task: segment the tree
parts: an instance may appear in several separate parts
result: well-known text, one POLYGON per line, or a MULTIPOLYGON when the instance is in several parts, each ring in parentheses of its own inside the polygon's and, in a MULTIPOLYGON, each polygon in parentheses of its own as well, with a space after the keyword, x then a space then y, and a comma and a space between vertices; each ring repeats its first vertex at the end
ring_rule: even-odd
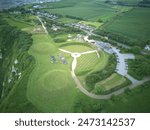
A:
POLYGON ((134 46, 131 50, 132 53, 136 54, 140 54, 141 50, 142 49, 138 46, 134 46))
POLYGON ((102 23, 104 21, 101 19, 99 19, 96 21, 102 23))

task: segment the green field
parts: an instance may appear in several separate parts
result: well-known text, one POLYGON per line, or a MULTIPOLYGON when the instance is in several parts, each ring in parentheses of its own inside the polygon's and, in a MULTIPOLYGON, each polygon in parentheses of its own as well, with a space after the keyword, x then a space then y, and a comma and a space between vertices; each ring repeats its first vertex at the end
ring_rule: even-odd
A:
MULTIPOLYGON (((51 38, 51 37, 46 34, 34 34, 32 37, 34 41, 32 46, 29 51, 29 54, 33 55, 35 57, 36 61, 36 67, 31 74, 29 82, 27 91, 28 99, 40 110, 44 112, 69 112, 73 111, 73 105, 77 95, 78 95, 79 91, 79 90, 76 89, 76 86, 71 76, 71 63, 72 59, 70 55, 64 53, 59 51, 57 47, 53 45, 54 43, 51 38), (59 58, 58 57, 59 52, 60 53, 67 59, 69 65, 65 65, 61 63, 59 58), (51 63, 50 60, 50 55, 54 55, 56 58, 57 62, 55 63, 51 63)), ((65 44, 67 45, 60 48, 68 50, 74 52, 83 52, 91 50, 94 50, 89 46, 85 45, 82 43, 75 43, 77 44, 72 43, 65 44)), ((92 57, 97 58, 96 52, 94 56, 93 54, 90 56, 93 61, 92 57)), ((84 61, 88 62, 87 59, 84 61)), ((90 64, 92 63, 89 63, 90 68, 90 64)))
POLYGON ((108 78, 98 83, 96 83, 95 88, 96 90, 100 90, 107 91, 111 89, 117 87, 115 86, 119 86, 126 82, 126 78, 125 78, 122 76, 118 74, 115 73, 113 74, 108 78))
POLYGON ((103 23, 97 22, 84 21, 82 21, 80 22, 86 25, 91 26, 92 26, 97 28, 101 26, 103 23))
MULTIPOLYGON (((0 69, 1 77, 5 71, 5 77, 0 79, 0 87, 3 87, 0 91, 1 94, 5 88, 4 98, 0 98, 0 112, 66 112, 64 113, 73 112, 146 112, 150 112, 150 82, 138 88, 138 87, 132 90, 127 89, 125 92, 118 96, 113 95, 110 99, 104 100, 97 100, 84 94, 79 90, 72 77, 71 72, 73 57, 69 54, 61 51, 58 49, 63 49, 72 52, 76 52, 80 53, 88 51, 96 50, 97 48, 85 42, 81 42, 75 39, 77 33, 86 35, 83 32, 69 28, 58 22, 67 23, 75 23, 79 22, 91 26, 124 36, 137 41, 144 42, 149 41, 150 27, 150 19, 149 15, 150 9, 146 8, 135 7, 140 0, 115 0, 122 2, 118 5, 109 3, 105 3, 105 0, 61 0, 60 2, 42 3, 48 7, 39 11, 45 10, 53 14, 59 14, 64 15, 56 20, 56 26, 60 26, 61 29, 54 33, 51 28, 55 23, 43 17, 41 17, 44 24, 47 23, 47 29, 49 34, 44 33, 44 30, 35 16, 31 14, 20 15, 8 14, 1 14, 8 24, 17 28, 7 28, 8 25, 4 25, 0 18, 0 32, 5 32, 0 34, 0 50, 2 47, 2 52, 4 55, 4 60, 0 69), (16 70, 22 73, 21 78, 15 77, 15 73, 13 76, 12 68, 13 64, 18 70, 16 70), (67 64, 63 64, 60 54, 66 59, 67 64), (19 28, 23 34, 21 36, 16 33, 19 28), (13 81, 9 84, 9 78, 11 74, 13 81), (56 61, 52 62, 51 56, 55 57, 56 61), (18 59, 19 62, 16 66, 14 60, 18 59), (34 32, 35 29, 39 29, 39 32, 34 32), (69 38, 69 33, 73 37, 69 38), (121 5, 122 3, 129 6, 121 5), (66 39, 71 39, 70 42, 66 39), (69 16, 75 16, 70 18, 69 16), (15 29, 12 32, 11 29, 15 29), (5 69, 4 71, 1 68, 5 69)), ((124 77, 118 74, 114 71, 116 60, 113 56, 101 50, 99 52, 99 59, 96 52, 88 54, 82 55, 77 59, 77 64, 75 72, 77 77, 80 81, 84 88, 97 95, 110 93, 115 90, 130 84, 130 81, 124 77), (89 89, 87 82, 91 80, 91 89, 89 89)), ((28 5, 24 8, 29 9, 33 5, 28 5)), ((145 65, 145 59, 141 60, 145 65)), ((2 93, 0 96, 3 97, 2 93)), ((135 67, 136 70, 139 69, 135 67)))
MULTIPOLYGON (((84 56, 80 58, 79 59, 79 64, 80 62, 80 61, 83 57, 85 60, 85 57, 87 61, 85 62, 88 62, 88 66, 84 64, 86 66, 82 66, 81 63, 78 67, 77 65, 76 73, 80 81, 84 86, 86 89, 85 79, 87 75, 93 72, 100 71, 105 68, 108 63, 109 57, 110 56, 106 53, 102 51, 100 51, 99 54, 100 54, 100 58, 98 59, 97 60, 97 56, 96 54, 94 59, 94 57, 92 58, 91 56, 87 57, 89 56, 84 56), (90 60, 93 61, 93 60, 96 62, 91 63, 90 60), (89 61, 89 57, 91 57, 90 59, 89 61), (93 66, 93 67, 90 66, 94 65, 93 66)), ((82 60, 81 62, 83 63, 82 60)))
POLYGON ((64 23, 69 23, 67 24, 71 23, 75 23, 79 21, 79 20, 69 18, 63 17, 64 18, 59 18, 58 21, 64 23))
POLYGON ((150 19, 149 15, 150 9, 148 8, 136 8, 128 12, 123 15, 118 17, 113 21, 111 21, 103 26, 103 29, 114 33, 119 33, 117 34, 122 35, 132 39, 143 41, 145 42, 145 41, 149 40, 150 28, 150 19))
POLYGON ((124 112, 139 113, 150 112, 150 101, 148 100, 150 97, 150 87, 149 83, 146 84, 139 88, 137 88, 127 93, 126 93, 114 98, 113 100, 109 100, 104 106, 103 109, 104 111, 102 112, 113 112, 111 113, 118 112, 124 112))
POLYGON ((96 53, 93 53, 89 54, 83 55, 77 59, 77 66, 76 71, 77 75, 78 73, 87 71, 91 70, 99 63, 101 59, 97 57, 97 54, 96 53))
POLYGON ((122 2, 128 5, 137 5, 138 3, 139 2, 143 0, 116 0, 114 1, 122 2))
MULTIPOLYGON (((40 110, 44 112, 67 112, 72 111, 73 102, 75 97, 78 92, 76 89, 75 85, 70 73, 70 67, 69 65, 65 65, 58 62, 53 64, 50 61, 50 55, 58 56, 58 51, 56 47, 53 44, 52 40, 48 35, 44 34, 38 34, 33 36, 34 43, 29 51, 29 54, 33 55, 35 57, 36 61, 36 67, 32 73, 30 77, 30 78, 27 91, 28 99, 40 110)), ((59 60, 58 57, 57 60, 59 60)))
MULTIPOLYGON (((66 16, 64 15, 68 15, 72 16, 79 17, 86 19, 92 20, 93 21, 97 21, 99 18, 105 21, 111 18, 117 14, 117 10, 118 11, 120 12, 121 11, 116 8, 115 9, 112 5, 106 4, 105 5, 104 1, 98 0, 93 0, 91 1, 87 0, 77 1, 71 0, 67 1, 69 0, 65 0, 60 2, 59 3, 58 2, 59 6, 58 8, 56 5, 52 5, 55 7, 56 6, 56 8, 46 9, 45 10, 50 12, 52 13, 56 13, 66 16), (65 4, 66 6, 64 9, 65 4)), ((124 8, 123 6, 122 8, 124 8)))
POLYGON ((83 43, 77 43, 71 42, 67 44, 67 47, 66 45, 61 47, 62 49, 67 50, 71 52, 84 52, 93 50, 90 46, 86 45, 86 43, 81 44, 83 43), (84 46, 84 44, 85 44, 85 45, 84 46))
POLYGON ((22 21, 16 20, 12 18, 5 18, 5 19, 8 23, 9 24, 12 26, 13 26, 17 27, 21 29, 25 28, 32 27, 32 25, 28 23, 22 21))

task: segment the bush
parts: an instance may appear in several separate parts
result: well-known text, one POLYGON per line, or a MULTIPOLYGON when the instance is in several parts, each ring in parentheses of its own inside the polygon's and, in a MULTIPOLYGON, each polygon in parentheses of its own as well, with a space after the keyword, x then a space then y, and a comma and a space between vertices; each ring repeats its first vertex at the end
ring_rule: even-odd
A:
POLYGON ((59 43, 65 42, 67 39, 65 38, 56 38, 55 37, 54 42, 59 43))

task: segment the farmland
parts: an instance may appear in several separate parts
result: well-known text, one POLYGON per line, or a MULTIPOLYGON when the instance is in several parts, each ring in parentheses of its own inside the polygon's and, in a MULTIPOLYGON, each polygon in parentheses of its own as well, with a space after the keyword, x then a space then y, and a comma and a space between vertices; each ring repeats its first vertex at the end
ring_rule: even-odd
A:
POLYGON ((131 39, 133 39, 137 41, 140 40, 141 42, 145 42, 149 40, 149 36, 148 36, 150 32, 150 25, 149 20, 150 22, 149 13, 150 9, 148 8, 136 8, 128 12, 121 16, 120 16, 113 21, 109 22, 103 26, 103 29, 121 35, 125 36, 131 39))
POLYGON ((81 2, 76 1, 76 3, 74 0, 68 1, 69 0, 60 2, 60 7, 58 8, 53 8, 49 10, 50 9, 43 9, 46 10, 52 13, 57 13, 63 15, 63 16, 68 15, 73 16, 80 17, 87 20, 88 19, 93 21, 97 21, 99 18, 105 21, 110 19, 111 18, 116 15, 116 11, 120 11, 120 9, 119 8, 115 8, 110 5, 106 4, 105 3, 105 2, 100 0, 94 1, 88 1, 87 3, 87 0, 79 1, 81 2), (64 6, 64 2, 67 6, 68 3, 70 5, 68 6, 64 8, 63 8, 64 6))

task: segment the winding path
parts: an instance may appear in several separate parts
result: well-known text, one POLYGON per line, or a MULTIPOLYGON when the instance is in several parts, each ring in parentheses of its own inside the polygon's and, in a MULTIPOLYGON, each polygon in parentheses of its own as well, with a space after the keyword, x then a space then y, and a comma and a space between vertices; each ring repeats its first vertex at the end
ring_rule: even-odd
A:
MULTIPOLYGON (((77 58, 84 54, 88 54, 96 52, 97 54, 97 51, 96 50, 84 52, 82 53, 76 53, 78 52, 73 53, 69 51, 62 49, 58 49, 61 51, 66 53, 71 54, 72 57, 74 58, 72 64, 72 68, 71 73, 72 77, 74 80, 76 84, 78 89, 83 93, 88 96, 95 99, 108 99, 112 97, 112 95, 119 95, 123 93, 124 93, 124 92, 127 88, 132 89, 141 85, 146 82, 150 80, 150 76, 149 78, 146 78, 143 80, 136 82, 135 83, 128 86, 124 88, 122 88, 116 91, 106 95, 97 95, 86 90, 77 77, 75 73, 75 71, 77 64, 77 58)), ((99 56, 98 57, 99 59, 99 56)))

